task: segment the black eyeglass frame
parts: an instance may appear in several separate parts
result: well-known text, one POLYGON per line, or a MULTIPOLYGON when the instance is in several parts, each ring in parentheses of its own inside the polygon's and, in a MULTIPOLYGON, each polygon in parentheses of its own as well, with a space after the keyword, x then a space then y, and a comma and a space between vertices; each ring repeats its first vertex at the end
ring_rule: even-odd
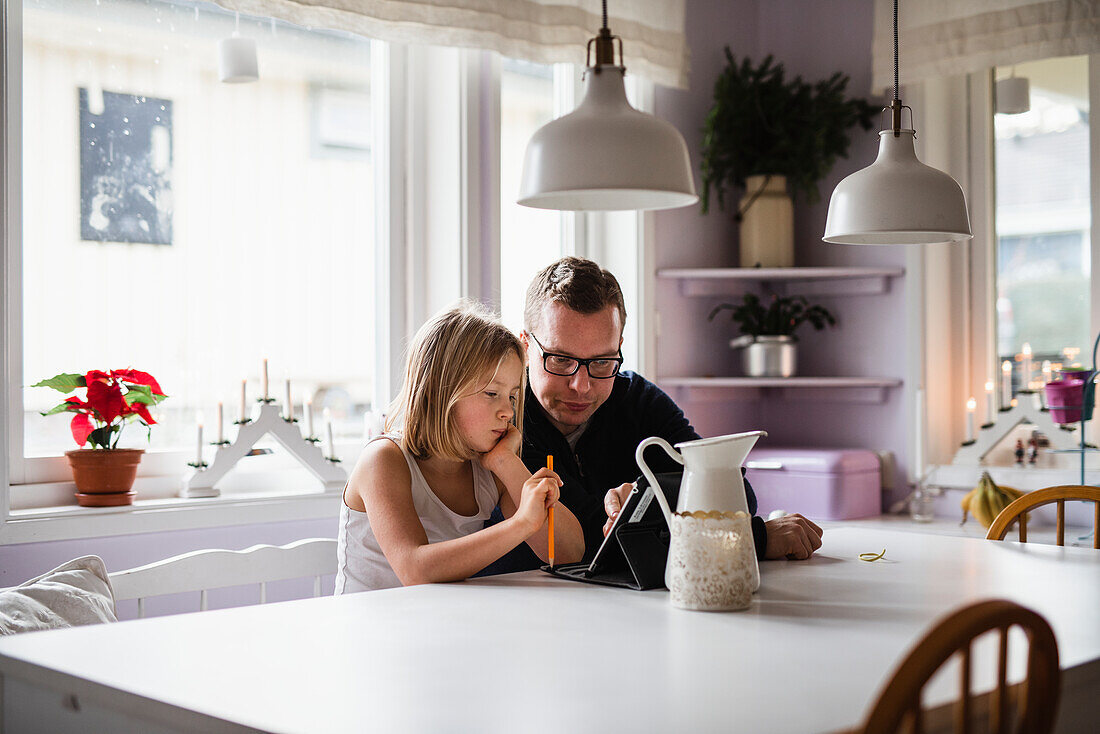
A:
POLYGON ((574 376, 583 365, 590 379, 611 379, 618 375, 621 370, 624 359, 620 349, 617 357, 599 357, 584 359, 562 354, 547 352, 543 346, 532 333, 528 331, 528 334, 538 347, 542 354, 544 371, 555 376, 574 376), (573 361, 577 364, 570 373, 555 372, 549 369, 547 362, 548 357, 554 357, 573 361), (590 362, 615 362, 615 369, 612 374, 605 376, 596 376, 591 373, 590 362))

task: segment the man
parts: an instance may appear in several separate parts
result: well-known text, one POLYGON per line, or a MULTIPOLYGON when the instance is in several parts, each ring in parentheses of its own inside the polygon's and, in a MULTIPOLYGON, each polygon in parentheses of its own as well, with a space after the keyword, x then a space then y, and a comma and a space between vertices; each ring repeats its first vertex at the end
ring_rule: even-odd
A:
MULTIPOLYGON (((621 344, 626 315, 621 289, 613 275, 589 260, 567 256, 538 273, 527 290, 522 340, 528 351, 528 380, 523 430, 523 461, 533 471, 545 465, 547 455, 554 455, 554 469, 562 477, 561 500, 579 520, 584 530, 587 560, 592 557, 640 472, 634 457, 636 446, 648 436, 660 436, 673 444, 700 438, 677 405, 657 387, 636 373, 621 371, 621 344)), ((755 515, 752 519, 757 557, 773 559, 806 559, 821 545, 821 528, 797 513, 766 522, 755 515)), ((491 568, 496 572, 538 567, 537 558, 522 545, 491 568)), ((679 469, 668 457, 655 451, 651 465, 658 472, 679 469)), ((745 487, 750 513, 755 514, 757 501, 747 481, 745 487)))

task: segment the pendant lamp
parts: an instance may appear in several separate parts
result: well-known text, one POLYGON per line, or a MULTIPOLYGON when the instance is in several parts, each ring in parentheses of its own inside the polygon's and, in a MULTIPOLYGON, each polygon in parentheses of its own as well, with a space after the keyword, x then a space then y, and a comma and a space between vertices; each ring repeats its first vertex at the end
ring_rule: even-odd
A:
POLYGON ((917 159, 914 146, 915 130, 901 127, 902 110, 907 108, 899 98, 898 69, 898 1, 894 0, 894 96, 888 108, 891 114, 891 129, 881 131, 878 156, 873 164, 848 176, 839 183, 831 196, 823 240, 828 243, 881 245, 898 244, 924 244, 965 241, 972 237, 965 197, 959 184, 948 174, 923 164, 917 159))
POLYGON ((1030 111, 1029 79, 1022 77, 1016 77, 1014 67, 1011 76, 996 82, 995 87, 995 112, 999 114, 1020 114, 1030 111))
POLYGON ((222 83, 244 83, 257 81, 259 77, 257 55, 257 45, 255 39, 240 36, 239 29, 239 11, 235 16, 235 28, 231 36, 220 41, 218 45, 219 55, 219 78, 222 83))
POLYGON ((687 144, 673 125, 632 108, 625 94, 621 39, 609 32, 605 0, 603 4, 603 25, 597 37, 589 40, 584 74, 585 94, 576 110, 547 124, 535 132, 526 148, 518 204, 536 208, 563 210, 651 210, 688 206, 697 201, 687 144), (615 65, 614 42, 619 41, 619 65, 615 65), (589 63, 593 43, 595 47, 595 65, 589 63))

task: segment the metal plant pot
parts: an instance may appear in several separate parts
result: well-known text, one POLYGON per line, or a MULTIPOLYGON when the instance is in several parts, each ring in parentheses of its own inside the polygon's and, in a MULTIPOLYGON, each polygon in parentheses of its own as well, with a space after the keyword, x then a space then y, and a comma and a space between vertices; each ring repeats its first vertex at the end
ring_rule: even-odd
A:
POLYGON ((730 347, 742 349, 742 367, 745 375, 752 377, 791 377, 796 373, 797 350, 797 341, 795 337, 787 335, 779 336, 742 336, 731 340, 730 347))

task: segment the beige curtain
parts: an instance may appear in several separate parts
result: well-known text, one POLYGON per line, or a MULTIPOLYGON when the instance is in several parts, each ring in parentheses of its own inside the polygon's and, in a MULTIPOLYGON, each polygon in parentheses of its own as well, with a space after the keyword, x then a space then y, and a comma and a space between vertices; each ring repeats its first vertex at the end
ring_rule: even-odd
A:
MULTIPOLYGON (((215 0, 220 6, 249 15, 278 18, 299 25, 347 31, 375 39, 392 42, 480 48, 495 51, 506 56, 545 64, 562 62, 584 65, 586 41, 597 34, 602 22, 599 0, 215 0)), ((627 70, 661 85, 687 88, 688 52, 684 35, 685 0, 613 0, 609 4, 609 28, 622 39, 627 70)))
MULTIPOLYGON (((1100 52, 1100 0, 909 0, 899 3, 899 37, 900 81, 905 84, 1045 58, 1100 52)), ((882 92, 893 88, 893 0, 874 0, 873 91, 882 92)))

